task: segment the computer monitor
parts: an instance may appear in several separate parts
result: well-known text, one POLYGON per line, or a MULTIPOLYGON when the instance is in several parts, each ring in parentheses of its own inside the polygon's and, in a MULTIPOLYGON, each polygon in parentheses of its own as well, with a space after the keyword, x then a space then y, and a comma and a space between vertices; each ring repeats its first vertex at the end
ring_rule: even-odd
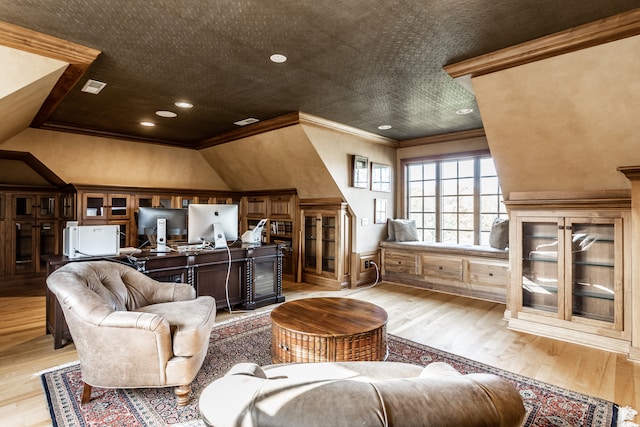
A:
POLYGON ((219 246, 216 242, 227 241, 236 241, 238 238, 238 205, 232 204, 190 204, 188 207, 188 244, 197 244, 205 242, 219 246), (219 228, 225 234, 222 240, 217 234, 219 228), (214 226, 218 228, 214 231, 214 226))
POLYGON ((139 236, 146 236, 152 246, 156 246, 156 236, 158 232, 157 226, 159 217, 166 220, 166 239, 175 239, 184 240, 187 233, 187 209, 177 208, 151 207, 140 207, 137 213, 137 232, 139 236))

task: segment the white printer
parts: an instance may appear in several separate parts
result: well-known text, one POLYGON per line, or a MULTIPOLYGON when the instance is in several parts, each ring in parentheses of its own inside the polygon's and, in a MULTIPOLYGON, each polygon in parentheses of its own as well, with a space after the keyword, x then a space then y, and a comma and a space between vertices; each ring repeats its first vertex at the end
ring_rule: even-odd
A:
POLYGON ((110 256, 119 255, 120 249, 120 229, 119 225, 99 225, 79 226, 77 221, 68 221, 63 233, 63 251, 64 255, 70 258, 98 256, 110 256))

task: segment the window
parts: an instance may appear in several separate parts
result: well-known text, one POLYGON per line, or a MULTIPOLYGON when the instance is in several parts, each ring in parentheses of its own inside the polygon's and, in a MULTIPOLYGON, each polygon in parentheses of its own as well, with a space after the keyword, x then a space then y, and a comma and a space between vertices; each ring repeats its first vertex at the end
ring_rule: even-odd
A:
POLYGON ((405 173, 406 217, 415 220, 421 240, 427 242, 440 242, 456 244, 481 245, 488 245, 491 226, 495 218, 507 216, 493 160, 489 154, 484 155, 413 161, 405 161, 405 173))

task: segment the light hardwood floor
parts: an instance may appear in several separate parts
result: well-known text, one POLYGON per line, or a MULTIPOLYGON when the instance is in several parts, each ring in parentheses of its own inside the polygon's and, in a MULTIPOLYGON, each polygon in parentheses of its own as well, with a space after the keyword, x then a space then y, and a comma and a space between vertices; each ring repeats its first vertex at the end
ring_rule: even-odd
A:
MULTIPOLYGON (((389 333, 529 377, 579 392, 599 397, 621 405, 640 409, 640 363, 630 362, 622 355, 508 330, 503 319, 504 305, 443 294, 420 289, 385 283, 372 287, 333 291, 309 284, 285 282, 284 293, 287 300, 315 296, 344 296, 362 299, 383 306, 389 314, 388 329, 389 333)), ((50 426, 51 423, 38 372, 77 360, 73 344, 54 351, 51 336, 45 334, 45 303, 42 279, 35 279, 28 286, 23 282, 16 282, 14 287, 4 285, 0 289, 0 426, 50 426)), ((217 322, 236 316, 246 316, 247 313, 219 311, 217 322)), ((259 310, 267 310, 274 307, 270 306, 259 310)))

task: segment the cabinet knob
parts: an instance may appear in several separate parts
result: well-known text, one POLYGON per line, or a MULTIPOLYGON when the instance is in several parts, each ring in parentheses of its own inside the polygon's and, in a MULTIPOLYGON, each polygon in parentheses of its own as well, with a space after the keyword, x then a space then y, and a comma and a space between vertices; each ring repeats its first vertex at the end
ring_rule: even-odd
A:
POLYGON ((443 267, 441 266, 438 267, 439 270, 443 270, 443 267))

